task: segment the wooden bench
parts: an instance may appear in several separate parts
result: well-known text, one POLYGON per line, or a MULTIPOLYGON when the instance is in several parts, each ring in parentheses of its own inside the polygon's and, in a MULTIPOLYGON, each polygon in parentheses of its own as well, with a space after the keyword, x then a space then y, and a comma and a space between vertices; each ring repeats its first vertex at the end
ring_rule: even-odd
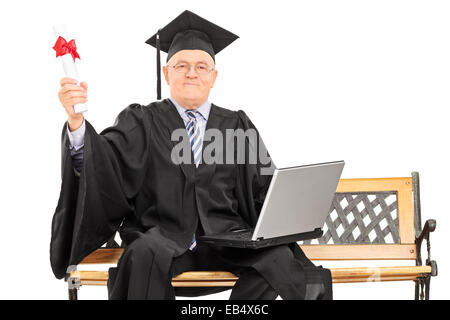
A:
MULTIPOLYGON (((430 258, 430 232, 434 232, 436 225, 435 220, 427 220, 422 229, 420 205, 419 174, 413 171, 412 177, 398 178, 341 179, 338 186, 329 215, 323 228, 324 233, 321 238, 298 243, 310 260, 414 260, 416 266, 331 268, 333 283, 346 283, 376 281, 415 281, 415 299, 429 299, 430 277, 437 275, 437 263, 430 258), (425 264, 422 263, 421 250, 423 239, 427 242, 427 258, 425 264)), ((177 287, 209 287, 213 286, 232 287, 238 278, 232 273, 220 271, 197 271, 182 273, 172 279, 172 286, 177 287)), ((77 290, 84 285, 107 285, 108 271, 77 271, 76 268, 70 268, 66 277, 69 287, 69 299, 77 300, 77 290)), ((123 251, 112 238, 104 248, 100 248, 85 258, 80 264, 116 264, 123 251)))

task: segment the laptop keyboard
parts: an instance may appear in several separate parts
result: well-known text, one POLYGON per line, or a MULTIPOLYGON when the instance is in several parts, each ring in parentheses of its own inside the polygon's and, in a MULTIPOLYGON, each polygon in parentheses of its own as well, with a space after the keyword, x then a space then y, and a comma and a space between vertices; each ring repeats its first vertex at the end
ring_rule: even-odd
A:
POLYGON ((247 231, 237 232, 233 232, 228 234, 228 238, 230 238, 238 240, 251 240, 251 238, 253 234, 253 230, 245 230, 247 231))
MULTIPOLYGON (((208 241, 208 240, 212 241, 216 240, 221 241, 225 241, 229 240, 241 242, 250 242, 253 235, 254 229, 243 229, 243 230, 227 232, 225 233, 212 235, 210 236, 204 236, 207 238, 211 238, 207 240, 203 238, 203 240, 208 241)), ((200 240, 202 240, 202 237, 200 237, 200 240)))

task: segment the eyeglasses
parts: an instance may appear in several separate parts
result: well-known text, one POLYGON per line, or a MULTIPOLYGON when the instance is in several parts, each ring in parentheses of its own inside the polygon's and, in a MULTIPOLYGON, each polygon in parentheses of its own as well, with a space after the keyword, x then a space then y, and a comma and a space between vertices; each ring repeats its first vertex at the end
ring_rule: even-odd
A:
POLYGON ((194 65, 184 62, 180 62, 173 66, 168 65, 168 67, 170 67, 174 69, 177 73, 181 73, 186 74, 191 71, 191 66, 193 66, 196 73, 200 75, 205 75, 209 73, 214 70, 214 67, 212 68, 207 65, 208 64, 202 63, 198 63, 194 65))

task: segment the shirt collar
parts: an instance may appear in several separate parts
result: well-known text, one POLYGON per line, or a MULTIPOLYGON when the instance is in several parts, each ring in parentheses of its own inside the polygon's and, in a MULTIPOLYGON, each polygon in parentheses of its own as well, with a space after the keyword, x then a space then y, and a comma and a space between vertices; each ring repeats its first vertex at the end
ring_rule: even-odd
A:
MULTIPOLYGON (((211 108, 211 104, 207 99, 201 106, 196 109, 202 116, 205 120, 208 120, 209 115, 211 108)), ((181 106, 176 100, 171 97, 169 98, 173 104, 174 104, 178 112, 182 118, 188 117, 187 116, 185 112, 187 109, 181 106)))

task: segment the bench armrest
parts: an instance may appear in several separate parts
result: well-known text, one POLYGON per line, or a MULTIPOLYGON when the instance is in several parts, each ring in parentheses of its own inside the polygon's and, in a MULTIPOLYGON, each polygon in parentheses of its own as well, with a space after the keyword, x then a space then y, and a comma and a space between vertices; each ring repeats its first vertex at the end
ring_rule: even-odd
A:
POLYGON ((430 233, 435 231, 436 225, 436 220, 430 219, 426 221, 421 233, 415 240, 416 246, 417 257, 416 261, 416 265, 422 265, 421 248, 422 243, 424 239, 427 241, 427 254, 426 265, 432 266, 432 276, 437 276, 437 265, 435 260, 431 260, 430 250, 431 252, 430 233))

